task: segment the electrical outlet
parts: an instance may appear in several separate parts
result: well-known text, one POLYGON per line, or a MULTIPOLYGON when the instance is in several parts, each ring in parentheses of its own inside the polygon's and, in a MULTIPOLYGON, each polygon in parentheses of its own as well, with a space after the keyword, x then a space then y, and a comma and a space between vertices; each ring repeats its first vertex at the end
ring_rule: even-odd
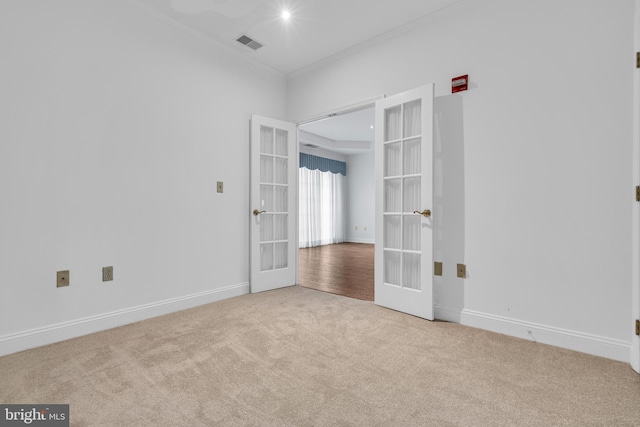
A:
POLYGON ((466 278, 467 273, 466 272, 466 265, 464 264, 457 264, 457 277, 460 278, 466 278))
POLYGON ((113 266, 109 266, 107 267, 103 267, 102 272, 102 281, 104 282, 113 280, 113 266))
POLYGON ((358 230, 358 226, 355 226, 355 230, 357 231, 358 230))
POLYGON ((66 270, 62 271, 58 271, 57 274, 57 279, 56 284, 57 282, 57 287, 64 287, 69 286, 70 282, 70 274, 69 270, 66 270))
POLYGON ((367 226, 364 226, 363 229, 365 231, 367 231, 367 226))
POLYGON ((437 276, 442 276, 443 274, 443 263, 441 262, 434 262, 434 275, 437 276))

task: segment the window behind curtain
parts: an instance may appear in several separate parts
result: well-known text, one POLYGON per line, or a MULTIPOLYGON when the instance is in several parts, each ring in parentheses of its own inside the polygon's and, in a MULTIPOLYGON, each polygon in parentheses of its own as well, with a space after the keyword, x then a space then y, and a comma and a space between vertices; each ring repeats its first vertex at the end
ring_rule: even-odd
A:
POLYGON ((299 186, 299 247, 303 248, 336 243, 342 243, 345 239, 345 223, 346 163, 311 155, 300 153, 299 186))

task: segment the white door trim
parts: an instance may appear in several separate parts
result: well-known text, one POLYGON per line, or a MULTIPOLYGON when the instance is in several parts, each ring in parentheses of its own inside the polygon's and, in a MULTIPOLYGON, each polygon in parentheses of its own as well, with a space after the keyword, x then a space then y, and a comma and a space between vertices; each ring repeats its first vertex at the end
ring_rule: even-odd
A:
MULTIPOLYGON (((374 106, 376 101, 385 97, 385 94, 374 98, 358 102, 332 110, 328 112, 311 115, 307 118, 296 122, 296 161, 297 167, 299 170, 300 148, 300 126, 330 117, 347 113, 374 106)), ((296 195, 295 204, 296 226, 296 242, 299 242, 299 191, 296 195)), ((300 285, 299 278, 299 249, 295 253, 296 265, 296 284, 300 285)), ((299 175, 296 173, 296 189, 299 189, 299 175)))
POLYGON ((375 102, 386 97, 386 95, 381 95, 375 97, 339 107, 320 113, 310 115, 302 119, 296 120, 295 123, 299 126, 337 115, 345 114, 351 112, 366 108, 375 106, 375 102))
MULTIPOLYGON (((640 202, 632 201, 632 222, 631 227, 632 247, 631 254, 632 258, 631 263, 632 267, 631 278, 631 291, 632 317, 630 320, 631 326, 629 329, 632 335, 631 340, 630 363, 632 367, 636 372, 640 373, 640 336, 635 335, 635 329, 634 325, 636 320, 640 319, 640 202)), ((632 174, 633 182, 630 189, 640 185, 640 70, 634 70, 633 85, 633 111, 632 174)), ((640 52, 640 0, 635 0, 634 47, 636 52, 640 52)))

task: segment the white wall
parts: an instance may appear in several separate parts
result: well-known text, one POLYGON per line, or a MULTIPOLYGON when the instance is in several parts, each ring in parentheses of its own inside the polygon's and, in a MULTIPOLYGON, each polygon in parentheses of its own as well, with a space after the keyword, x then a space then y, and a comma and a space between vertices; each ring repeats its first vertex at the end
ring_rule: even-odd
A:
POLYGON ((357 243, 374 243, 375 227, 375 161, 374 152, 373 151, 363 154, 353 155, 347 156, 347 196, 346 241, 357 243))
POLYGON ((299 145, 299 151, 303 153, 325 158, 343 162, 347 162, 347 157, 339 153, 334 152, 322 149, 323 148, 307 147, 309 146, 299 145))
POLYGON ((464 1, 427 21, 412 31, 354 53, 290 80, 288 106, 292 121, 380 95, 398 93, 431 81, 436 82, 436 95, 449 94, 451 77, 469 73, 472 88, 462 95, 464 183, 464 259, 458 260, 467 264, 468 278, 458 283, 448 267, 436 293, 440 316, 511 334, 537 340, 628 361, 631 330, 631 218, 630 214, 632 133, 633 0, 562 1, 484 0, 464 1))
POLYGON ((282 119, 286 114, 285 77, 247 60, 230 50, 205 42, 152 17, 125 0, 2 1, 0 17, 0 51, 2 55, 0 102, 0 192, 2 199, 0 206, 0 354, 203 302, 248 292, 249 148, 248 123, 251 112, 282 119), (71 287, 57 289, 55 283, 57 269, 70 269, 71 287), (101 282, 101 267, 114 265, 114 282, 101 282), (216 194, 216 181, 224 181, 224 193, 216 194))

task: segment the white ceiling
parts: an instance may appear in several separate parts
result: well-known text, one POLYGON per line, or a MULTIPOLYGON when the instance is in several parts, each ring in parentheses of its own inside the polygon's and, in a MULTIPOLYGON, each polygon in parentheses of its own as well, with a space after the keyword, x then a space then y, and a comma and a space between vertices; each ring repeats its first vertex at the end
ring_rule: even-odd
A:
POLYGON ((441 9, 456 3, 461 0, 137 0, 138 3, 178 24, 211 39, 221 42, 287 75, 304 69, 342 52, 356 48, 373 39, 384 38, 441 9), (244 33, 263 45, 261 49, 254 51, 235 40, 244 33), (293 14, 287 22, 280 18, 280 14, 285 8, 293 14))
MULTIPOLYGON (((135 0, 141 5, 167 22, 196 33, 208 39, 222 43, 237 51, 289 76, 307 70, 332 58, 409 29, 426 17, 461 0, 135 0), (258 50, 253 50, 235 40, 245 34, 264 46, 258 50), (280 17, 283 10, 291 12, 291 18, 286 22, 280 17)), ((372 149, 374 137, 374 112, 372 107, 339 115, 302 126, 303 132, 322 137, 307 142, 325 149, 347 155, 362 153, 372 149)))
POLYGON ((359 110, 337 115, 305 124, 300 126, 301 133, 300 140, 302 144, 312 144, 320 148, 346 155, 351 155, 363 153, 372 150, 375 133, 374 125, 375 121, 375 108, 372 106, 359 110), (315 139, 313 136, 321 137, 315 139))

